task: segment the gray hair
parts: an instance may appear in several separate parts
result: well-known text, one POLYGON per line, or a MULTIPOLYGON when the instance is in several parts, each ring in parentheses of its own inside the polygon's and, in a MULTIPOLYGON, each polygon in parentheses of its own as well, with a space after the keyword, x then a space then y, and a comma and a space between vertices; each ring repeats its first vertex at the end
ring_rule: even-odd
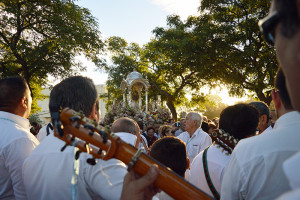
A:
POLYGON ((269 121, 270 115, 269 111, 269 107, 268 106, 265 102, 259 101, 254 101, 256 102, 252 102, 248 104, 251 105, 255 107, 259 112, 259 116, 261 116, 265 114, 267 117, 267 124, 269 121))
POLYGON ((192 120, 195 121, 197 121, 197 128, 199 128, 201 126, 202 122, 202 117, 199 113, 193 112, 189 112, 188 114, 190 115, 192 120))

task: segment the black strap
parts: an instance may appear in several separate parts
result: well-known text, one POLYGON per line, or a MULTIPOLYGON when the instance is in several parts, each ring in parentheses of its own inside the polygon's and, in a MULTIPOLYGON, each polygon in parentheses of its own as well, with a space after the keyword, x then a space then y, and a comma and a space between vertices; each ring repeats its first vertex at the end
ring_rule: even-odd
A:
POLYGON ((207 150, 210 148, 208 147, 204 150, 202 159, 203 163, 204 172, 207 183, 215 199, 219 200, 220 198, 220 196, 213 184, 210 177, 208 169, 207 160, 207 150))
POLYGON ((53 132, 53 127, 51 123, 48 123, 47 128, 46 126, 47 135, 46 135, 47 137, 50 133, 49 129, 51 129, 53 132))

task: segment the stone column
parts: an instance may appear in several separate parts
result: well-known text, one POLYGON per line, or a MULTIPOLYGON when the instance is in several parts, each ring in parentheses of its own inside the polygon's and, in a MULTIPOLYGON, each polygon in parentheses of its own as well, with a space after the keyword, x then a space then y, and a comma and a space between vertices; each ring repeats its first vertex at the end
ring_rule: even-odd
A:
POLYGON ((145 91, 145 113, 149 112, 148 111, 148 88, 146 88, 145 91))

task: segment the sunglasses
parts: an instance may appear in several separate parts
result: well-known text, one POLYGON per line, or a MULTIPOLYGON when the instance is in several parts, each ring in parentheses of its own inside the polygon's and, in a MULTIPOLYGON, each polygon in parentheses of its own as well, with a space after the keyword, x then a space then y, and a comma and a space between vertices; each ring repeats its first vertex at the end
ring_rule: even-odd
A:
POLYGON ((279 22, 280 22, 280 18, 278 13, 276 11, 274 12, 258 22, 259 27, 266 41, 269 45, 274 46, 275 36, 275 29, 279 22))

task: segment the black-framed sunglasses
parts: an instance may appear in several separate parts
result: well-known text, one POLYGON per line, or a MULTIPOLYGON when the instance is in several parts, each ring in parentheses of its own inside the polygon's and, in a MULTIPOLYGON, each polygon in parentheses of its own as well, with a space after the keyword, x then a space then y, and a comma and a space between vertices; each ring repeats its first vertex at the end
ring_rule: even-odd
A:
POLYGON ((259 27, 267 43, 271 45, 272 46, 274 46, 275 36, 275 29, 279 22, 280 22, 280 18, 278 12, 274 11, 276 12, 274 12, 258 22, 259 27))

